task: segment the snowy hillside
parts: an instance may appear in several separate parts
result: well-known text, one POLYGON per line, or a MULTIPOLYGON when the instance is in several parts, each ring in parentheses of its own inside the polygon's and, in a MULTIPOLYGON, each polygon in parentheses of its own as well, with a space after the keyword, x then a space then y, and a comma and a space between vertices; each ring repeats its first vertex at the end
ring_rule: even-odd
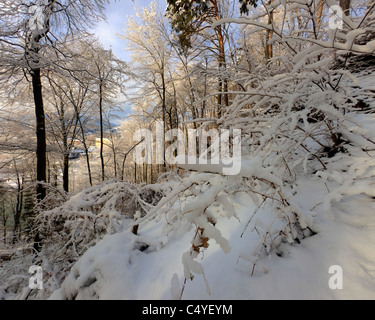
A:
POLYGON ((291 246, 285 244, 278 248, 278 252, 269 256, 256 259, 252 254, 252 244, 259 242, 257 229, 267 229, 267 208, 261 209, 247 227, 247 223, 256 209, 249 197, 239 193, 234 200, 234 207, 240 219, 222 217, 218 219, 217 227, 232 249, 227 254, 213 241, 209 241, 209 247, 197 259, 204 267, 204 274, 196 274, 192 281, 188 280, 184 286, 183 253, 189 249, 195 230, 182 235, 174 234, 168 235, 161 231, 167 222, 161 216, 159 222, 144 223, 138 237, 126 231, 109 236, 87 251, 75 265, 60 289, 51 294, 51 299, 168 299, 180 297, 183 286, 182 299, 375 299, 375 229, 374 202, 375 192, 375 161, 369 157, 339 157, 331 161, 330 165, 336 173, 326 180, 320 179, 319 174, 301 177, 295 184, 296 200, 303 208, 314 212, 314 229, 317 234, 291 246), (332 290, 329 286, 330 273, 329 268, 334 265, 342 266, 343 273, 343 289, 332 290))
MULTIPOLYGON (((375 168, 374 151, 365 152, 355 147, 348 147, 348 153, 339 153, 335 157, 324 160, 328 170, 311 173, 300 172, 299 178, 288 189, 293 196, 290 200, 305 212, 311 214, 313 232, 303 239, 290 243, 283 241, 269 254, 261 247, 268 243, 263 237, 274 237, 273 228, 278 232, 280 225, 276 223, 272 205, 261 206, 254 204, 254 199, 238 189, 229 200, 235 212, 229 214, 217 206, 210 212, 216 220, 215 229, 221 232, 208 242, 194 260, 186 260, 184 256, 189 250, 197 231, 188 220, 182 220, 177 223, 168 220, 168 212, 155 212, 152 219, 142 222, 136 235, 131 232, 133 220, 117 214, 115 209, 117 200, 124 196, 125 187, 119 182, 107 183, 78 194, 54 213, 69 211, 74 217, 75 211, 86 212, 84 208, 103 202, 104 206, 98 216, 111 218, 109 234, 86 251, 73 266, 60 285, 58 280, 61 275, 56 268, 53 275, 49 273, 49 290, 43 292, 44 298, 57 299, 276 299, 375 299, 375 215, 375 168), (330 279, 334 274, 328 272, 331 266, 341 266, 343 273, 343 289, 331 289, 329 285, 330 279), (190 269, 194 279, 185 281, 186 268, 190 269), (226 244, 230 249, 226 254, 226 244)), ((355 117, 375 134, 375 117, 367 113, 355 117)), ((174 206, 179 206, 186 200, 180 199, 174 206)), ((98 219, 97 227, 102 226, 98 219)), ((73 219, 72 224, 80 222, 73 219)), ((215 181, 213 175, 210 181, 215 181)))
MULTIPOLYGON (((270 206, 261 207, 255 204, 253 199, 239 190, 230 200, 236 213, 228 219, 228 212, 217 207, 213 214, 217 220, 215 227, 220 232, 219 241, 210 240, 195 260, 197 264, 184 260, 184 254, 189 251, 196 229, 186 225, 173 229, 166 213, 155 213, 154 219, 141 224, 138 235, 130 233, 131 220, 127 220, 122 231, 107 236, 83 255, 74 266, 60 288, 51 293, 50 299, 169 299, 173 298, 192 299, 375 299, 375 201, 375 168, 374 151, 365 152, 355 147, 347 146, 347 153, 340 153, 330 159, 325 159, 327 170, 309 174, 301 172, 298 178, 290 188, 293 202, 306 212, 311 213, 313 234, 290 245, 287 241, 280 243, 275 251, 267 255, 261 249, 263 237, 274 237, 272 229, 279 226, 274 224, 275 217, 270 206), (331 289, 329 284, 335 272, 329 270, 333 266, 340 266, 343 272, 342 289, 331 289), (184 269, 190 267, 194 279, 185 281, 184 269), (225 254, 222 241, 227 240, 230 251, 225 254)), ((375 133, 375 116, 367 114, 355 116, 365 129, 371 130, 373 139, 375 133)))

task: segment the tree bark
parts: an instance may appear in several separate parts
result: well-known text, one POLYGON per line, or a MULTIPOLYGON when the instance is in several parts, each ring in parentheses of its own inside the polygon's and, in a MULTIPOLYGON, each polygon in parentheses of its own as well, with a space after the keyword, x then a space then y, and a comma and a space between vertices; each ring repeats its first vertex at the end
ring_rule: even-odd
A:
POLYGON ((19 236, 20 221, 22 212, 23 200, 23 183, 17 168, 16 162, 14 159, 14 167, 16 172, 17 182, 17 193, 16 204, 14 213, 14 217, 13 238, 13 244, 15 244, 17 239, 17 232, 19 236))
POLYGON ((89 149, 87 145, 86 139, 84 126, 81 119, 80 110, 77 105, 74 105, 74 107, 76 115, 77 122, 79 125, 82 137, 82 141, 85 151, 85 155, 88 173, 89 182, 90 186, 93 186, 91 169, 90 160, 89 149))
MULTIPOLYGON (((62 135, 63 143, 63 187, 64 191, 68 193, 69 191, 69 161, 70 149, 68 145, 68 134, 67 129, 65 123, 65 113, 64 106, 61 102, 60 111, 60 122, 62 135)), ((73 139, 74 138, 74 134, 72 138, 73 139)))
MULTIPOLYGON (((272 43, 270 43, 271 40, 273 35, 273 31, 271 30, 267 30, 266 49, 265 47, 266 59, 267 61, 273 58, 273 47, 272 43)), ((268 24, 271 25, 272 25, 274 17, 273 9, 270 10, 268 17, 268 24)), ((273 2, 273 0, 270 0, 269 4, 271 5, 273 2)))
POLYGON ((319 28, 319 26, 321 22, 323 10, 324 5, 325 1, 324 0, 320 0, 318 4, 318 7, 316 15, 317 19, 316 20, 317 27, 319 28))
MULTIPOLYGON (((43 184, 46 182, 46 170, 47 166, 46 151, 46 142, 45 119, 45 115, 44 108, 42 91, 41 74, 41 70, 37 68, 31 71, 33 90, 35 108, 36 122, 36 126, 37 148, 36 152, 37 164, 37 185, 36 189, 37 197, 37 203, 41 203, 45 199, 46 195, 46 190, 43 184)), ((41 239, 38 230, 35 235, 34 242, 34 248, 38 253, 41 249, 41 239)))
MULTIPOLYGON (((163 127, 163 140, 165 143, 166 125, 166 107, 167 109, 166 102, 166 88, 165 73, 165 69, 163 65, 161 72, 162 84, 162 99, 163 127)), ((165 146, 164 145, 163 152, 163 163, 161 167, 163 173, 167 171, 166 160, 165 146)))
POLYGON ((36 121, 36 126, 37 148, 36 152, 37 162, 37 199, 39 203, 46 197, 46 191, 44 185, 42 184, 46 182, 46 170, 47 166, 46 155, 46 145, 45 116, 42 91, 41 74, 41 69, 35 69, 31 71, 33 89, 35 109, 36 121))
POLYGON ((90 186, 93 186, 92 177, 90 161, 90 157, 88 148, 83 134, 83 145, 84 145, 86 161, 88 173, 89 182, 90 186))
POLYGON ((101 180, 104 181, 105 179, 105 172, 104 153, 103 155, 104 149, 104 133, 103 114, 103 84, 102 80, 100 80, 99 89, 99 102, 100 122, 100 149, 101 169, 101 180))
POLYGON ((69 154, 67 150, 66 149, 66 153, 64 153, 63 158, 63 187, 64 191, 68 193, 69 191, 69 154))
MULTIPOLYGON (((219 77, 219 94, 217 99, 218 101, 218 108, 217 113, 219 119, 223 114, 223 101, 225 108, 229 106, 228 84, 228 80, 225 76, 221 75, 219 77)), ((226 61, 225 48, 223 32, 221 24, 216 29, 218 37, 219 48, 219 72, 221 73, 226 70, 226 61)), ((220 15, 217 0, 215 0, 211 3, 213 3, 215 12, 216 20, 220 20, 220 15)))
POLYGON ((349 16, 350 14, 350 5, 351 1, 349 0, 339 0, 339 4, 343 11, 346 16, 349 16))

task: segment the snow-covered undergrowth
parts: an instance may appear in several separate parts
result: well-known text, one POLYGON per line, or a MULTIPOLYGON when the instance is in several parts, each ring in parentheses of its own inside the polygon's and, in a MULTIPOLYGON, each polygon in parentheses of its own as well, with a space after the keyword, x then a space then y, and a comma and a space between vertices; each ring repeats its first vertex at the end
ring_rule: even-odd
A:
MULTIPOLYGON (((207 234, 208 241, 196 242, 199 228, 207 227, 207 220, 198 227, 188 219, 174 218, 170 210, 141 223, 138 236, 131 234, 128 230, 107 236, 80 259, 73 268, 60 289, 53 293, 51 299, 169 299, 173 298, 196 299, 375 299, 375 281, 374 254, 375 226, 374 207, 375 161, 365 154, 353 156, 338 155, 326 163, 329 174, 318 171, 314 174, 301 174, 293 185, 294 201, 303 211, 313 213, 315 235, 293 243, 280 241, 274 252, 268 252, 264 240, 272 237, 271 228, 279 229, 282 223, 275 223, 275 214, 272 202, 259 208, 248 193, 239 190, 230 198, 233 215, 229 220, 227 212, 214 204, 208 213, 215 221, 215 231, 207 234), (329 268, 334 265, 342 266, 343 274, 343 290, 332 290, 329 286, 329 268), (199 247, 200 254, 192 252, 195 247, 199 247), (265 250, 259 255, 260 246, 265 250)), ((180 211, 178 201, 172 210, 180 211)), ((207 200, 213 195, 206 192, 207 200)))
MULTIPOLYGON (((298 67, 280 75, 270 75, 264 79, 252 74, 244 84, 248 92, 239 94, 222 120, 223 126, 242 129, 243 156, 240 173, 235 176, 222 176, 217 168, 199 168, 180 179, 176 177, 164 183, 163 198, 135 222, 130 223, 126 230, 106 238, 88 251, 74 266, 60 289, 51 294, 53 299, 110 299, 182 299, 321 298, 375 298, 374 259, 374 193, 374 117, 371 113, 359 113, 352 107, 358 99, 368 99, 372 94, 373 73, 360 74, 355 77, 336 70, 329 75, 316 69, 301 68, 301 64, 311 62, 302 54, 295 56, 298 67), (329 267, 339 265, 344 270, 344 290, 332 290, 329 285, 330 278, 329 267), (131 234, 129 230, 134 223, 140 226, 138 236, 131 234)), ((328 68, 332 60, 326 59, 315 67, 328 68)), ((370 112, 374 106, 370 101, 370 112)))
MULTIPOLYGON (((129 199, 129 186, 122 182, 110 181, 77 194, 61 206, 42 214, 39 219, 46 219, 43 228, 52 227, 64 214, 63 231, 56 229, 55 242, 47 240, 41 255, 36 258, 28 253, 2 265, 1 298, 58 299, 292 299, 325 299, 350 298, 374 299, 375 295, 374 241, 375 237, 374 197, 375 169, 374 151, 347 143, 345 153, 339 152, 333 158, 310 159, 308 168, 302 165, 294 168, 295 178, 292 182, 281 184, 272 168, 255 161, 244 160, 240 176, 224 177, 218 174, 194 172, 181 179, 177 177, 153 186, 148 186, 149 190, 162 190, 164 197, 153 203, 149 200, 142 202, 144 209, 142 217, 134 222, 134 212, 140 208, 125 209, 129 199), (44 272, 45 290, 27 290, 28 267, 34 264, 42 266, 44 272), (344 271, 342 291, 329 288, 329 268, 333 265, 340 265, 344 271), (102 231, 100 236, 95 233, 93 218, 102 231), (139 224, 138 235, 131 233, 134 223, 139 224), (74 256, 75 245, 82 249, 74 256), (4 277, 4 270, 8 270, 8 278, 4 277)), ((374 135, 375 116, 369 114, 352 114, 371 140, 374 135)), ((138 200, 140 189, 136 192, 132 189, 138 200)))
POLYGON ((43 245, 42 251, 37 255, 32 250, 32 246, 28 245, 26 250, 13 249, 12 259, 8 262, 0 261, 3 265, 0 274, 0 292, 8 292, 7 296, 14 298, 26 298, 30 293, 27 280, 30 276, 27 269, 32 265, 37 265, 42 267, 44 271, 44 290, 39 292, 32 292, 30 298, 46 298, 54 289, 59 288, 66 275, 74 264, 88 249, 92 247, 106 235, 121 231, 133 221, 134 217, 140 215, 158 202, 161 196, 162 188, 158 186, 135 185, 120 181, 111 180, 68 197, 64 195, 65 201, 61 200, 56 193, 51 192, 44 203, 45 207, 52 207, 53 198, 55 197, 55 208, 43 211, 36 217, 37 229, 43 245), (153 191, 153 187, 158 187, 158 192, 153 191))

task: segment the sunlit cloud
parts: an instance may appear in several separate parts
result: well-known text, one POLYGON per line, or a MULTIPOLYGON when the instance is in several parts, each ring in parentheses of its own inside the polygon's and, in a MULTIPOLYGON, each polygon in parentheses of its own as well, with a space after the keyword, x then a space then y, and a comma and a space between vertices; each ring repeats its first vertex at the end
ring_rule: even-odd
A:
MULTIPOLYGON (((122 34, 127 22, 128 17, 135 14, 134 7, 148 7, 153 0, 140 0, 134 1, 128 0, 116 1, 112 0, 105 13, 108 21, 99 23, 95 29, 94 32, 98 37, 100 41, 107 50, 111 48, 117 57, 125 60, 129 60, 130 56, 126 49, 126 42, 117 35, 122 34)), ((158 0, 160 7, 164 9, 166 1, 164 0, 158 0)))

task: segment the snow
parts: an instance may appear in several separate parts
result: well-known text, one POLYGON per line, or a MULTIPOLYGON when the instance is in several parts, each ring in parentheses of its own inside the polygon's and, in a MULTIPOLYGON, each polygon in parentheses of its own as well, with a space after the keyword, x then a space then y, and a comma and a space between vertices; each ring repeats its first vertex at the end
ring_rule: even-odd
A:
MULTIPOLYGON (((310 173, 301 171, 286 196, 292 207, 299 211, 302 228, 309 226, 317 233, 296 243, 292 235, 278 245, 275 253, 267 248, 264 254, 259 238, 275 237, 281 228, 272 204, 261 206, 249 194, 238 192, 230 198, 224 192, 225 184, 218 175, 215 181, 209 173, 192 173, 190 183, 199 183, 207 179, 211 181, 212 187, 206 186, 195 201, 181 199, 176 203, 185 218, 177 230, 169 229, 171 213, 151 212, 151 218, 140 218, 139 236, 129 233, 130 222, 125 224, 123 231, 107 236, 83 255, 74 266, 60 288, 54 291, 49 299, 239 299, 375 299, 375 218, 374 214, 375 167, 374 152, 360 153, 356 147, 347 146, 348 153, 339 154, 326 162, 327 170, 310 173), (330 289, 333 275, 330 271, 337 266, 343 270, 343 289, 330 289), (191 246, 200 247, 199 240, 205 237, 210 240, 196 252, 191 246), (209 206, 205 209, 206 215, 200 214, 204 207, 217 201, 222 207, 209 206), (198 238, 198 230, 204 230, 198 238)), ((258 159, 244 161, 242 173, 272 178, 272 172, 260 166, 258 159)), ((356 115, 356 119, 367 131, 374 127, 375 119, 374 115, 356 115)), ((172 195, 185 190, 189 182, 185 181, 172 195)))
POLYGON ((54 292, 49 299, 64 299, 68 298, 85 299, 179 299, 183 285, 182 299, 375 299, 375 293, 375 223, 373 193, 375 182, 375 161, 365 157, 354 157, 350 162, 348 157, 342 157, 329 165, 334 173, 322 179, 321 173, 302 176, 294 183, 297 194, 294 201, 304 210, 314 212, 314 228, 317 234, 292 245, 281 244, 278 255, 273 254, 257 261, 252 245, 257 243, 257 230, 268 229, 272 215, 267 207, 262 208, 250 226, 246 228, 247 221, 256 208, 248 195, 239 192, 232 202, 237 218, 219 217, 215 226, 227 240, 231 250, 222 250, 219 243, 209 240, 209 247, 195 259, 188 251, 194 230, 182 235, 175 234, 163 235, 164 221, 151 221, 141 228, 140 237, 126 231, 108 236, 84 254, 74 267, 60 289, 54 292), (343 269, 343 289, 330 290, 329 281, 332 276, 329 272, 330 267, 338 265, 343 269), (141 253, 139 244, 149 244, 148 248, 141 253), (347 171, 341 168, 352 168, 347 171))
POLYGON ((43 30, 44 26, 44 17, 43 8, 39 6, 35 5, 29 8, 29 13, 32 14, 32 15, 29 20, 28 24, 31 31, 39 31, 43 30))

